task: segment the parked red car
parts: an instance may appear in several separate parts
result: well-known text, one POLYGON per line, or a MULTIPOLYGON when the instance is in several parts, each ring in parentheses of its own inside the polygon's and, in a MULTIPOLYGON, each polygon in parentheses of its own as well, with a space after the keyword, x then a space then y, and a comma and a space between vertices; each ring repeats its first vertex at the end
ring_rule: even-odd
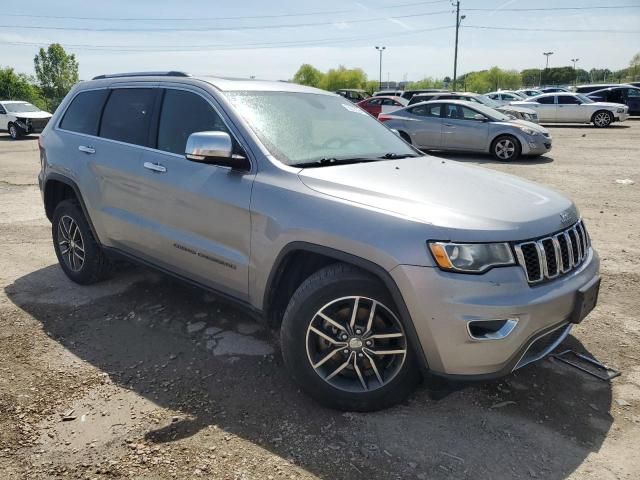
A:
POLYGON ((407 106, 408 102, 406 99, 395 96, 378 96, 376 97, 372 97, 361 101, 357 103, 358 106, 372 115, 377 118, 380 113, 386 113, 407 106))

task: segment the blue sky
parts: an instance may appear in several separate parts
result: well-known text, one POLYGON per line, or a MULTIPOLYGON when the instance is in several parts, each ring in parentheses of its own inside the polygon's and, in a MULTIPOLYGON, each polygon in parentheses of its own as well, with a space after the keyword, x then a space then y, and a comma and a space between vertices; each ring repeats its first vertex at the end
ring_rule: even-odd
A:
MULTIPOLYGON (((51 1, 31 0, 27 2, 4 2, 0 19, 0 66, 13 66, 19 72, 33 73, 33 58, 39 45, 58 42, 77 55, 82 79, 102 73, 141 70, 183 70, 198 74, 284 79, 291 78, 301 63, 310 63, 323 70, 340 65, 363 68, 371 79, 378 78, 378 55, 373 46, 380 44, 387 47, 383 59, 383 78, 416 80, 423 77, 452 75, 455 16, 450 1, 386 0, 327 0, 321 2, 249 0, 223 1, 187 0, 112 0, 96 3, 89 0, 51 1)), ((543 51, 553 51, 550 66, 571 65, 570 58, 580 57, 578 66, 588 69, 594 67, 623 68, 640 48, 640 0, 536 0, 461 0, 461 12, 466 15, 461 28, 458 71, 462 73, 495 65, 516 69, 544 66, 543 51), (543 9, 631 4, 635 8, 551 11, 543 9), (570 32, 566 30, 625 30, 633 33, 593 32, 570 32), (528 12, 508 11, 522 8, 538 8, 544 10, 528 12), (547 32, 522 30, 539 28, 559 31, 547 32), (489 30, 475 27, 500 27, 508 30, 489 30)))

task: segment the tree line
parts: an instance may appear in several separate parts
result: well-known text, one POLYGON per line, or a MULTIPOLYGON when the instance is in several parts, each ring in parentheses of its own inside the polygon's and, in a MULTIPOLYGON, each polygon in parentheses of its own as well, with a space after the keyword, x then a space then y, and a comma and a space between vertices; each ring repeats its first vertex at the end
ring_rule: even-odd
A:
MULTIPOLYGON (((514 89, 544 85, 565 85, 589 83, 621 83, 640 80, 640 52, 631 59, 628 68, 616 71, 594 68, 588 71, 570 66, 557 67, 545 69, 532 68, 519 71, 499 68, 495 66, 487 70, 466 73, 457 79, 457 89, 462 90, 483 93, 500 89, 514 89)), ((294 75, 292 81, 296 83, 332 91, 344 88, 361 89, 371 93, 379 89, 379 84, 378 80, 369 80, 363 70, 359 68, 349 69, 343 66, 323 72, 309 64, 303 64, 294 75)), ((447 77, 443 78, 426 77, 421 80, 407 84, 404 89, 445 88, 451 88, 451 79, 447 77)))
POLYGON ((20 73, 16 73, 12 67, 0 67, 0 99, 7 100, 21 100, 29 102, 44 110, 53 112, 68 92, 79 79, 78 69, 79 65, 73 54, 68 54, 60 44, 51 44, 45 51, 42 47, 34 58, 34 69, 36 73, 35 77, 20 73))

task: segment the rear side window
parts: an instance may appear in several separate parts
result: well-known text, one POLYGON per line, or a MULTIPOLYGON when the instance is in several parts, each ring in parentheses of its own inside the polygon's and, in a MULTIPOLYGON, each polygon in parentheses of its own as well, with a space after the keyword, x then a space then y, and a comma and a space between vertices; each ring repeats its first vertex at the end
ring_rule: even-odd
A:
POLYGON ((552 96, 543 97, 536 99, 537 102, 541 104, 554 104, 555 102, 555 96, 552 95, 552 96))
POLYGON ((113 90, 104 109, 100 131, 100 137, 102 137, 127 143, 146 146, 149 132, 149 127, 156 93, 156 89, 138 88, 113 90))
POLYGON ((74 132, 97 136, 101 112, 108 93, 107 89, 80 92, 72 101, 65 113, 60 124, 60 128, 74 132))
POLYGON ((441 108, 441 104, 429 104, 427 105, 420 105, 411 109, 411 113, 415 115, 429 117, 440 117, 441 108))
POLYGON ((161 112, 158 133, 157 149, 181 155, 185 153, 186 142, 190 134, 195 132, 212 131, 220 131, 229 132, 220 117, 213 108, 205 99, 194 93, 178 90, 167 89, 165 95, 161 112))
POLYGON ((581 103, 579 99, 573 96, 569 95, 560 95, 556 98, 558 98, 558 104, 564 104, 562 105, 571 104, 579 104, 581 103))

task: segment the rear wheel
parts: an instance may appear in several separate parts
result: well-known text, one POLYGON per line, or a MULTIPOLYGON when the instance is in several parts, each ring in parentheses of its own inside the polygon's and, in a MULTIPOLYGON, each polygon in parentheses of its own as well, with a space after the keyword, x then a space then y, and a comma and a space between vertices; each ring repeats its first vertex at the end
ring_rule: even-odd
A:
POLYGON ((86 285, 97 282, 105 278, 110 270, 110 262, 93 236, 87 221, 78 203, 72 200, 64 200, 58 204, 54 212, 52 224, 52 234, 55 252, 61 267, 67 276, 76 283, 86 285))
POLYGON ((520 156, 521 148, 519 141, 514 137, 510 135, 501 135, 492 142, 491 151, 492 155, 498 160, 508 162, 516 159, 520 156))
POLYGON ((595 127, 600 128, 604 128, 610 126, 613 121, 613 116, 611 112, 607 111, 598 111, 593 115, 592 120, 595 127))
POLYGON ((295 381, 315 400, 329 407, 343 410, 370 411, 386 408, 399 402, 415 389, 419 376, 403 325, 396 312, 394 304, 385 287, 374 277, 350 265, 334 264, 320 270, 304 281, 294 294, 285 312, 281 332, 282 351, 285 364, 295 381))

